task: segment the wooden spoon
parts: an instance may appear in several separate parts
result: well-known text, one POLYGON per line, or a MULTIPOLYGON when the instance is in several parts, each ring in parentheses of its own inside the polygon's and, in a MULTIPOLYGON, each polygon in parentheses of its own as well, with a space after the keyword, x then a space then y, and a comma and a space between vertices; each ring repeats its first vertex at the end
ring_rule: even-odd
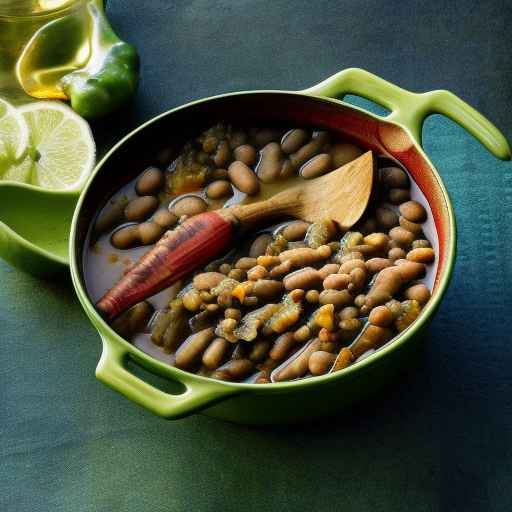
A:
POLYGON ((229 208, 199 214, 186 221, 177 228, 169 232, 111 289, 97 302, 96 307, 106 319, 111 319, 135 304, 160 291, 214 258, 226 249, 233 240, 233 235, 275 219, 286 217, 294 217, 310 222, 330 218, 337 222, 341 230, 347 230, 359 220, 365 211, 372 191, 375 168, 373 152, 369 151, 355 160, 323 176, 283 191, 266 200, 245 205, 236 205, 229 208))

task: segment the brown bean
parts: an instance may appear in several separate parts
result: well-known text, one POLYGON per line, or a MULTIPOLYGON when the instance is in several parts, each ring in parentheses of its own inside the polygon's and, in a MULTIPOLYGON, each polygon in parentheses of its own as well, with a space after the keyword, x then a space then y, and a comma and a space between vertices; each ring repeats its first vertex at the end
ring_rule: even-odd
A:
POLYGON ((240 282, 241 282, 245 279, 246 275, 246 271, 241 269, 233 269, 228 273, 228 277, 229 277, 240 282))
POLYGON ((287 290, 292 290, 298 288, 306 290, 312 288, 316 288, 320 286, 322 282, 322 278, 317 270, 311 267, 306 267, 285 276, 283 280, 283 284, 287 290))
POLYGON ((377 222, 375 218, 371 217, 362 222, 359 226, 358 231, 362 233, 362 234, 366 236, 367 235, 376 232, 378 228, 377 222))
POLYGON ((290 159, 291 163, 295 168, 299 168, 303 164, 317 154, 320 153, 323 147, 328 141, 330 137, 328 133, 324 131, 320 131, 313 134, 312 140, 306 144, 290 155, 290 159))
POLYGON ((221 281, 227 277, 223 274, 218 272, 205 272, 197 275, 193 278, 193 285, 196 290, 209 290, 219 285, 221 281))
POLYGON ((299 173, 304 179, 310 179, 315 178, 324 174, 332 170, 332 157, 328 154, 324 153, 317 155, 308 161, 300 168, 299 173))
POLYGON ((236 129, 238 130, 233 130, 229 138, 230 146, 233 150, 234 149, 246 143, 248 139, 248 137, 246 133, 242 130, 240 129, 236 129))
POLYGON ((193 312, 198 312, 203 302, 200 295, 197 290, 191 289, 185 293, 182 297, 182 301, 183 305, 188 311, 193 312))
POLYGON ((331 372, 339 371, 351 365, 354 359, 354 357, 350 349, 344 346, 340 351, 334 364, 331 372))
POLYGON ((158 241, 166 229, 155 222, 142 222, 138 228, 139 238, 142 244, 143 245, 147 245, 152 244, 158 241))
POLYGON ((153 307, 148 302, 144 301, 135 305, 117 317, 112 323, 112 329, 122 337, 128 340, 135 334, 144 330, 146 327, 154 311, 153 307))
POLYGON ((228 181, 222 180, 217 180, 212 182, 208 185, 206 189, 206 193, 207 197, 214 200, 223 198, 231 196, 233 193, 231 185, 228 181))
POLYGON ((393 262, 397 260, 398 259, 402 259, 406 257, 406 253, 403 249, 399 247, 395 247, 395 248, 390 249, 388 253, 388 258, 393 262))
POLYGON ((268 300, 273 299, 280 295, 283 289, 283 285, 280 281, 263 279, 259 279, 259 280, 255 282, 251 293, 256 297, 263 300, 268 300))
POLYGON ((231 265, 228 263, 223 263, 219 266, 218 271, 227 276, 232 269, 231 265))
POLYGON ((244 358, 238 359, 233 359, 229 361, 220 367, 212 374, 212 378, 231 381, 238 381, 250 374, 254 367, 253 363, 249 360, 244 358))
POLYGON ((111 243, 115 248, 123 250, 129 248, 134 247, 140 243, 139 230, 139 225, 128 225, 117 230, 112 234, 111 239, 111 243))
POLYGON ((419 283, 408 288, 404 291, 404 295, 406 299, 412 300, 416 300, 422 306, 426 304, 430 298, 431 294, 429 290, 425 284, 419 283))
POLYGON ((219 140, 216 136, 212 135, 207 135, 202 142, 202 148, 204 152, 209 154, 214 152, 217 147, 219 142, 219 140))
POLYGON ((207 210, 208 206, 204 200, 200 197, 191 195, 192 196, 185 196, 173 204, 172 209, 173 213, 179 217, 186 215, 190 217, 198 214, 203 212, 207 210))
POLYGON ((159 207, 159 202, 157 198, 153 196, 144 196, 133 199, 126 205, 124 213, 126 220, 133 222, 139 222, 144 220, 150 217, 155 211, 159 207))
POLYGON ((165 183, 165 176, 163 172, 159 169, 155 167, 149 167, 139 177, 136 182, 135 189, 138 195, 142 196, 153 195, 157 194, 163 187, 165 183))
POLYGON ((258 281, 259 279, 263 279, 268 275, 268 271, 265 267, 260 265, 256 265, 247 271, 247 278, 252 281, 258 281))
POLYGON ((292 129, 286 133, 283 137, 281 141, 281 147, 283 152, 287 154, 291 154, 297 151, 306 143, 310 136, 310 135, 306 130, 300 129, 292 129))
POLYGON ((409 200, 410 200, 410 194, 409 190, 405 189, 394 188, 394 189, 389 190, 388 195, 389 202, 396 205, 400 204, 409 200))
POLYGON ((420 263, 425 263, 427 264, 433 262, 435 259, 435 251, 431 248, 418 248, 410 251, 407 255, 407 260, 420 263))
POLYGON ((293 347, 296 343, 293 333, 288 332, 279 336, 275 341, 269 353, 269 357, 273 360, 278 362, 284 360, 288 355, 293 347))
POLYGON ((271 346, 271 342, 267 340, 258 340, 253 344, 248 356, 250 360, 256 363, 262 361, 266 358, 271 346))
POLYGON ((402 279, 406 282, 413 280, 418 278, 424 274, 426 270, 426 265, 422 263, 416 262, 411 261, 406 259, 400 259, 395 261, 395 266, 400 267, 400 272, 402 279))
POLYGON ((402 216, 400 216, 399 219, 399 223, 401 227, 407 230, 416 235, 419 235, 422 231, 422 225, 418 223, 414 223, 409 221, 402 216))
POLYGON ((293 302, 297 303, 303 300, 305 296, 305 290, 297 288, 289 292, 288 296, 293 302))
POLYGON ((335 263, 328 263, 321 267, 318 271, 320 275, 323 280, 332 274, 336 274, 339 271, 340 265, 339 265, 335 263))
POLYGON ((427 248, 428 248, 432 247, 429 241, 425 239, 419 239, 412 242, 412 249, 427 248))
POLYGON ((323 289, 331 289, 338 290, 347 289, 351 281, 350 274, 331 274, 326 277, 323 281, 323 289))
POLYGON ((175 225, 178 220, 177 216, 172 213, 166 208, 157 210, 152 219, 156 223, 164 228, 169 228, 175 225))
POLYGON ((345 307, 340 311, 339 316, 340 320, 345 320, 353 318, 357 318, 359 315, 359 309, 353 306, 348 306, 346 307, 345 307))
POLYGON ((216 169, 212 171, 210 178, 214 180, 223 180, 228 178, 229 177, 228 172, 226 169, 220 168, 221 169, 216 169))
POLYGON ((229 160, 231 156, 231 150, 228 142, 225 140, 219 143, 216 151, 213 157, 214 162, 217 167, 221 168, 225 167, 229 160))
POLYGON ((392 189, 404 189, 408 188, 410 184, 408 175, 405 171, 398 167, 388 167, 382 168, 379 171, 381 182, 388 187, 392 189))
POLYGON ((354 268, 350 273, 350 283, 348 286, 349 291, 354 294, 361 290, 364 286, 366 282, 367 273, 366 269, 358 268, 354 268))
POLYGON ((225 318, 228 319, 230 318, 239 321, 241 318, 241 312, 239 309, 233 308, 227 308, 224 313, 225 318))
POLYGON ((277 142, 272 142, 264 146, 260 153, 260 159, 255 171, 260 180, 264 183, 270 183, 276 181, 280 175, 284 156, 281 150, 281 146, 277 142))
POLYGON ((309 370, 312 375, 316 376, 326 374, 330 369, 334 363, 337 356, 329 352, 323 351, 317 351, 313 352, 309 358, 308 364, 309 370))
POLYGON ((357 259, 353 259, 343 263, 340 267, 338 272, 341 274, 350 274, 353 269, 355 268, 359 268, 363 270, 366 270, 366 265, 364 261, 364 260, 357 259))
POLYGON ((125 220, 124 213, 125 208, 128 203, 128 199, 125 197, 117 197, 119 198, 112 199, 101 211, 95 223, 95 231, 100 234, 110 230, 121 223, 125 220))
POLYGON ((361 335, 357 337, 353 344, 349 347, 355 358, 357 358, 369 350, 378 348, 388 341, 392 336, 392 331, 388 328, 376 326, 377 325, 368 324, 366 328, 362 331, 361 335))
POLYGON ((203 354, 202 362, 207 368, 212 369, 218 368, 226 356, 228 348, 231 344, 223 338, 217 337, 212 341, 203 354))
POLYGON ((266 249, 268 245, 272 242, 273 238, 269 233, 263 233, 256 238, 251 245, 249 252, 249 256, 252 258, 257 258, 265 254, 266 249))
POLYGON ((238 269, 246 270, 246 271, 252 268, 258 264, 256 258, 248 257, 243 257, 239 259, 238 259, 236 263, 235 264, 235 268, 238 269))
POLYGON ((242 162, 249 167, 252 167, 256 163, 257 157, 256 149, 252 146, 248 144, 238 146, 233 153, 234 159, 242 162))
POLYGON ((271 142, 279 141, 281 139, 283 131, 279 130, 270 128, 265 128, 261 129, 257 129, 251 130, 251 136, 254 142, 258 147, 262 147, 266 145, 271 142))
POLYGON ((310 227, 310 223, 302 221, 294 221, 289 224, 282 229, 281 233, 288 241, 292 241, 303 240, 309 227, 310 227))
POLYGON ((364 244, 369 245, 373 247, 378 251, 382 251, 386 249, 389 241, 389 236, 383 233, 378 232, 372 233, 366 236, 365 236, 363 240, 364 244))
POLYGON ((381 327, 386 327, 390 325, 393 320, 393 316, 391 312, 385 305, 375 307, 369 314, 368 321, 372 324, 381 327))
POLYGON ((388 208, 383 207, 377 208, 375 213, 377 222, 379 226, 380 226, 384 229, 388 230, 399 224, 398 215, 393 211, 388 208))
POLYGON ((214 328, 210 327, 193 334, 188 337, 180 346, 176 352, 175 359, 175 365, 179 368, 183 369, 188 368, 198 361, 206 348, 215 337, 214 328))
POLYGON ((427 215, 425 208, 419 203, 415 201, 411 200, 404 203, 399 206, 399 210, 401 215, 406 219, 412 222, 420 223, 426 221, 427 215))
POLYGON ((347 143, 336 143, 332 148, 330 152, 332 157, 334 168, 337 168, 346 164, 352 161, 361 155, 363 152, 359 147, 353 144, 347 143))
POLYGON ((333 304, 337 310, 342 308, 349 305, 353 303, 353 298, 351 294, 346 290, 325 290, 320 293, 319 298, 319 303, 322 305, 333 304))
POLYGON ((308 343, 294 358, 283 366, 275 370, 272 375, 272 380, 277 382, 284 381, 293 380, 303 376, 308 370, 308 364, 310 355, 317 350, 320 344, 320 340, 317 337, 308 343))
POLYGON ((360 294, 356 296, 354 300, 354 305, 360 308, 365 304, 366 299, 366 295, 364 294, 360 294))
POLYGON ((414 238, 414 234, 408 231, 401 227, 395 227, 390 230, 389 234, 392 240, 398 243, 400 247, 405 248, 409 246, 413 242, 414 238))
POLYGON ((315 304, 318 303, 319 297, 319 291, 317 290, 311 289, 313 290, 308 290, 305 295, 305 298, 307 302, 311 304, 315 304))
POLYGON ((258 179, 252 170, 247 165, 240 161, 235 161, 229 166, 228 171, 229 176, 232 182, 240 191, 249 195, 254 195, 258 193, 260 189, 260 185, 258 179))
POLYGON ((392 261, 390 259, 382 258, 371 258, 365 262, 366 268, 370 274, 374 274, 381 271, 383 269, 392 265, 392 261))

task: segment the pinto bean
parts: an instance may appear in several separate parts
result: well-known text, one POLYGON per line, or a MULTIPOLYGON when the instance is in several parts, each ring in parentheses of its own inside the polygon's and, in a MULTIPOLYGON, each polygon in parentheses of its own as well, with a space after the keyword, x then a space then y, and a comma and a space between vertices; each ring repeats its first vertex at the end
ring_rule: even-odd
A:
POLYGON ((310 223, 302 221, 294 221, 289 224, 282 229, 281 233, 288 241, 292 241, 303 240, 309 227, 310 227, 310 223))
POLYGON ((334 167, 337 168, 342 166, 352 161, 361 155, 363 152, 359 147, 353 144, 347 143, 337 143, 332 147, 331 151, 330 151, 334 167))
POLYGON ((379 226, 386 230, 388 230, 398 225, 399 224, 398 215, 393 211, 388 208, 383 207, 377 208, 375 213, 377 222, 379 226))
POLYGON ((122 337, 129 340, 133 335, 145 329, 154 311, 153 307, 148 302, 144 301, 135 305, 117 317, 112 323, 112 329, 122 337))
POLYGON ((184 294, 182 298, 183 305, 188 311, 193 312, 198 312, 203 302, 200 295, 198 291, 194 289, 191 289, 184 294))
POLYGON ((152 219, 152 221, 164 228, 169 228, 173 226, 177 223, 178 219, 176 215, 175 215, 167 209, 163 209, 157 210, 152 219))
POLYGON ((379 272, 383 269, 392 265, 392 260, 385 258, 371 258, 365 262, 366 268, 370 274, 374 274, 379 272))
POLYGON ((293 290, 297 288, 306 290, 312 288, 316 288, 320 286, 322 282, 321 276, 317 270, 311 267, 306 267, 285 276, 283 280, 283 284, 287 290, 293 290))
POLYGON ((307 302, 311 304, 315 304, 318 303, 319 297, 319 291, 317 290, 311 289, 313 290, 308 290, 305 295, 305 298, 307 302))
POLYGON ((372 233, 366 236, 365 236, 363 240, 364 244, 369 245, 378 251, 382 251, 386 249, 389 241, 389 236, 383 233, 377 232, 376 233, 372 233))
POLYGON ((257 158, 257 154, 256 149, 252 146, 248 144, 238 146, 233 153, 234 159, 242 162, 249 167, 252 167, 256 162, 257 158))
POLYGON ((329 275, 334 274, 335 274, 339 271, 340 265, 339 265, 335 263, 328 263, 321 267, 318 271, 319 273, 322 278, 322 279, 326 279, 329 275))
POLYGON ((357 358, 369 350, 378 348, 387 342, 392 336, 392 331, 388 328, 369 324, 362 332, 350 347, 350 349, 356 359, 357 358))
POLYGON ((234 149, 246 143, 248 139, 248 137, 244 130, 238 129, 237 130, 233 130, 229 138, 230 146, 233 150, 234 149))
POLYGON ((430 248, 432 247, 429 241, 425 239, 417 239, 419 240, 414 240, 412 244, 412 249, 426 248, 430 248))
POLYGON ((209 290, 219 285, 221 281, 227 277, 225 275, 219 272, 205 272, 197 275, 193 278, 193 285, 196 290, 209 290))
POLYGON ((138 227, 139 238, 142 245, 148 245, 157 242, 164 232, 165 228, 155 222, 143 222, 138 227))
POLYGON ((359 268, 363 270, 366 270, 366 266, 364 260, 357 259, 353 259, 346 262, 341 265, 338 272, 341 274, 350 274, 353 269, 355 268, 359 268))
POLYGON ((201 198, 197 196, 189 195, 191 196, 185 196, 173 204, 172 209, 173 213, 179 217, 185 215, 189 217, 196 215, 203 212, 207 210, 208 206, 205 201, 201 198))
POLYGON ((403 203, 409 200, 410 200, 410 191, 406 189, 403 189, 395 188, 390 190, 389 189, 388 196, 389 202, 396 205, 403 203))
POLYGON ((220 367, 212 374, 212 378, 230 381, 238 381, 249 375, 254 368, 253 363, 249 359, 241 358, 239 359, 233 359, 229 361, 220 367))
POLYGON ((263 361, 266 357, 269 351, 271 346, 271 342, 267 340, 260 340, 255 342, 252 346, 251 350, 249 353, 248 359, 256 363, 263 361))
POLYGON ((388 251, 388 259, 393 262, 397 260, 398 259, 402 259, 406 258, 406 253, 402 248, 398 247, 394 247, 388 251))
POLYGON ((332 274, 327 276, 323 281, 323 289, 329 289, 340 290, 347 289, 350 283, 351 283, 351 279, 349 274, 336 274, 332 274))
POLYGON ((259 280, 255 282, 251 293, 259 299, 266 300, 270 300, 275 298, 280 295, 283 289, 283 285, 280 281, 263 279, 259 279, 259 280))
POLYGON ((425 284, 420 283, 412 286, 406 289, 404 293, 405 298, 411 300, 415 300, 422 306, 426 304, 430 298, 431 294, 429 290, 425 284))
POLYGON ((230 318, 235 320, 238 321, 241 319, 241 312, 239 309, 235 308, 227 308, 224 313, 225 318, 228 319, 230 318))
POLYGON ((344 346, 340 351, 334 364, 332 370, 332 372, 338 371, 343 369, 351 365, 354 359, 354 357, 350 349, 344 346))
POLYGON ((426 209, 419 203, 415 201, 411 200, 401 204, 399 208, 400 213, 403 217, 411 222, 421 223, 425 221, 427 217, 426 209))
POLYGON ((381 182, 385 185, 391 189, 406 189, 410 186, 409 178, 406 172, 402 169, 398 167, 387 167, 379 169, 380 178, 381 182))
POLYGON ((290 155, 290 159, 291 163, 295 168, 299 168, 303 164, 317 154, 320 153, 324 145, 328 142, 329 138, 329 134, 324 131, 320 131, 313 134, 312 140, 290 155))
POLYGON ((202 358, 202 362, 206 367, 210 369, 214 369, 219 367, 226 356, 230 343, 223 338, 217 337, 210 344, 206 349, 203 354, 202 358))
POLYGON ((204 351, 213 339, 215 337, 214 328, 210 327, 202 330, 189 336, 180 346, 176 352, 175 361, 176 366, 183 369, 188 368, 200 359, 204 351))
POLYGON ((262 147, 266 145, 271 142, 279 141, 281 138, 283 133, 281 130, 269 128, 264 128, 260 129, 250 130, 252 139, 258 147, 262 147))
POLYGON ((330 304, 334 305, 336 309, 341 309, 341 308, 349 305, 353 303, 353 298, 348 290, 335 290, 329 289, 321 292, 319 296, 319 304, 324 305, 330 304))
POLYGON ((342 309, 339 314, 339 317, 341 321, 348 319, 355 318, 359 316, 359 309, 353 306, 347 306, 342 309))
POLYGON ((407 260, 420 263, 432 263, 435 259, 435 251, 431 248, 418 248, 410 251, 407 255, 407 260))
POLYGON ((405 217, 401 216, 399 218, 399 223, 401 227, 407 230, 416 235, 419 235, 422 231, 422 226, 420 223, 416 223, 408 221, 405 217))
POLYGON ((139 231, 139 225, 128 225, 117 230, 112 234, 111 239, 111 243, 115 248, 123 250, 136 246, 140 242, 139 231))
POLYGON ((386 327, 390 325, 393 321, 393 316, 391 312, 385 305, 381 305, 376 307, 370 312, 368 320, 371 324, 381 327, 386 327))
POLYGON ((398 243, 400 247, 405 248, 409 246, 413 242, 414 238, 414 234, 408 231, 401 227, 395 227, 390 230, 389 234, 392 240, 398 243))
POLYGON ((306 130, 302 129, 292 129, 286 133, 283 137, 281 141, 281 147, 283 152, 287 154, 291 154, 297 151, 306 143, 310 136, 306 130))
POLYGON ((337 357, 336 355, 329 352, 323 351, 317 351, 312 353, 308 361, 309 372, 315 376, 327 374, 337 357))
POLYGON ((233 193, 231 185, 228 181, 222 180, 217 180, 212 182, 208 185, 206 189, 206 193, 207 197, 214 200, 223 198, 231 196, 233 193))
POLYGON ((231 150, 228 142, 224 140, 219 143, 216 151, 213 157, 214 162, 217 167, 221 168, 225 167, 229 160, 231 156, 231 150))
POLYGON ((252 258, 257 258, 265 254, 266 249, 273 239, 271 235, 267 233, 263 233, 256 238, 251 245, 249 252, 249 256, 252 258))
POLYGON ((235 264, 235 268, 238 269, 246 270, 246 271, 252 268, 258 264, 256 258, 248 257, 243 257, 239 259, 238 259, 236 263, 235 264))
POLYGON ((269 357, 273 360, 278 362, 284 360, 288 355, 293 347, 296 343, 293 333, 288 332, 279 336, 274 343, 269 353, 269 357))
POLYGON ((159 169, 155 167, 149 167, 143 172, 137 180, 135 186, 136 193, 140 196, 152 196, 158 193, 163 187, 165 183, 165 176, 163 172, 159 169))
POLYGON ((268 271, 265 267, 260 265, 256 265, 247 271, 247 278, 252 281, 258 281, 259 279, 263 279, 268 275, 268 271))
POLYGON ((126 220, 133 222, 139 222, 144 220, 150 217, 155 211, 159 207, 159 202, 157 198, 153 196, 141 196, 143 197, 138 197, 130 201, 126 206, 124 212, 126 220))
POLYGON ((283 381, 293 380, 303 376, 308 370, 308 363, 311 354, 317 350, 320 344, 320 340, 317 337, 308 343, 296 356, 285 365, 275 370, 272 376, 274 381, 278 382, 283 381))
POLYGON ((264 146, 260 153, 260 159, 256 168, 256 172, 260 180, 264 183, 270 183, 276 181, 280 175, 284 156, 281 150, 281 146, 277 142, 272 142, 264 146))
POLYGON ((258 193, 260 189, 260 185, 258 179, 252 170, 244 163, 240 161, 235 161, 228 167, 228 174, 232 182, 240 191, 249 195, 254 195, 258 193))
POLYGON ((332 170, 332 159, 330 155, 326 153, 317 155, 308 161, 300 167, 299 174, 305 179, 310 179, 315 178, 324 174, 331 170, 332 170))

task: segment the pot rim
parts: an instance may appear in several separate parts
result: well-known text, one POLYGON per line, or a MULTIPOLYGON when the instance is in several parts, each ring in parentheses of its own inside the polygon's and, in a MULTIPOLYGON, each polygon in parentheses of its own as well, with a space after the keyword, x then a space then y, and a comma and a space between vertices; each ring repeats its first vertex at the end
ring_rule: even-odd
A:
POLYGON ((120 345, 126 353, 146 368, 154 369, 160 374, 182 383, 191 382, 208 385, 212 384, 242 391, 255 391, 269 393, 318 385, 342 379, 371 365, 377 364, 388 354, 399 348, 416 334, 427 324, 439 305, 445 293, 451 278, 456 254, 456 240, 457 236, 455 215, 450 197, 439 173, 407 126, 396 121, 388 119, 338 99, 313 95, 301 91, 267 90, 250 90, 225 93, 192 101, 163 112, 146 121, 127 134, 108 151, 97 164, 83 189, 74 211, 69 247, 69 258, 72 281, 80 302, 88 317, 98 331, 104 343, 120 345), (305 379, 267 384, 221 381, 182 370, 157 359, 146 353, 114 332, 99 314, 90 300, 80 277, 81 256, 77 258, 76 241, 78 230, 78 221, 86 195, 95 178, 101 171, 105 164, 118 149, 127 143, 133 136, 167 116, 195 105, 222 98, 258 94, 273 94, 298 96, 355 110, 380 122, 384 122, 396 126, 405 131, 416 149, 427 162, 439 185, 446 208, 446 212, 450 234, 446 249, 446 261, 434 292, 431 298, 422 310, 419 317, 407 328, 382 347, 369 356, 340 371, 305 379))

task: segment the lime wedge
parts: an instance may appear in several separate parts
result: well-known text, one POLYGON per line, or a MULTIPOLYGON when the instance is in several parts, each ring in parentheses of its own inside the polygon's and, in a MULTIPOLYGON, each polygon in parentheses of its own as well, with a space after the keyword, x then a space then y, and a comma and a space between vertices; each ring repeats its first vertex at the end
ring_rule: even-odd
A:
POLYGON ((93 169, 95 161, 95 144, 88 124, 69 107, 59 102, 35 102, 22 106, 18 110, 24 118, 30 133, 30 155, 33 161, 33 168, 28 181, 32 184, 51 189, 80 190, 93 169))
POLYGON ((6 101, 0 98, 0 173, 9 164, 23 157, 27 150, 29 142, 29 130, 23 117, 16 108, 6 101))

